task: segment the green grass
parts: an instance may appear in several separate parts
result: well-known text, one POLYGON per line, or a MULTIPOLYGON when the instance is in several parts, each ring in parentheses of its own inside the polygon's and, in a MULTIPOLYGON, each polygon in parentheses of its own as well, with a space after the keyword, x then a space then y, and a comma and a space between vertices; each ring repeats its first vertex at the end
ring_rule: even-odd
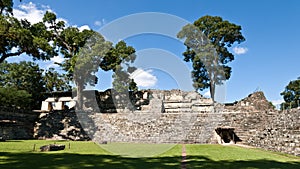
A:
MULTIPOLYGON (((109 152, 110 152, 115 155, 119 155, 127 157, 151 157, 159 155, 165 155, 163 156, 170 155, 176 155, 181 156, 180 146, 177 152, 177 154, 170 154, 168 151, 172 149, 172 148, 177 145, 173 144, 155 144, 137 143, 139 144, 131 143, 112 143, 110 144, 106 144, 100 145, 100 147, 109 152)), ((172 150, 171 153, 174 153, 172 150)))
POLYGON ((202 168, 209 169, 217 168, 228 169, 236 168, 241 169, 292 169, 300 169, 300 158, 298 157, 277 153, 266 151, 259 149, 250 149, 234 146, 210 145, 186 145, 187 152, 188 156, 188 168, 198 169, 202 168))
MULTIPOLYGON (((167 145, 161 144, 157 145, 149 144, 125 144, 125 143, 102 145, 98 146, 92 142, 74 142, 56 141, 57 144, 66 144, 66 149, 62 151, 52 152, 39 152, 39 147, 46 144, 53 144, 55 141, 45 141, 32 140, 28 141, 14 141, 0 142, 0 169, 30 169, 34 168, 41 169, 78 169, 85 168, 116 169, 176 169, 180 169, 181 155, 181 145, 167 145), (167 149, 173 147, 162 154, 151 157, 136 158, 132 156, 160 153, 157 150, 167 149), (36 148, 34 152, 34 144, 36 148), (126 155, 121 156, 117 154, 126 155)), ((285 168, 287 169, 300 168, 300 158, 281 154, 264 151, 257 149, 248 149, 232 146, 208 145, 186 145, 187 155, 187 168, 192 169, 207 169, 211 168, 218 169, 228 168, 232 169, 236 168, 247 169, 276 169, 285 168)))

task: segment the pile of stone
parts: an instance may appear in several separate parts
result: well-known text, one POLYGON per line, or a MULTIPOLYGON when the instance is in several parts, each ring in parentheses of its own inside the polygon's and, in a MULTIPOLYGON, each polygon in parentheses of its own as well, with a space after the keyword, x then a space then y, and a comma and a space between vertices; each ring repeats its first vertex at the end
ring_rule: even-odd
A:
POLYGON ((45 145, 40 147, 40 149, 42 152, 49 151, 57 151, 64 150, 65 149, 65 145, 51 144, 49 145, 45 145))
POLYGON ((274 110, 274 107, 271 102, 267 100, 263 92, 259 91, 260 92, 255 92, 249 95, 245 98, 241 100, 230 104, 226 104, 225 108, 229 111, 239 111, 246 112, 261 111, 274 110))
POLYGON ((76 112, 72 110, 65 110, 63 111, 55 111, 47 113, 42 113, 36 123, 34 130, 35 132, 34 137, 40 139, 55 139, 64 140, 62 139, 70 140, 74 140, 78 141, 83 140, 90 140, 89 136, 86 134, 81 125, 77 116, 76 112))

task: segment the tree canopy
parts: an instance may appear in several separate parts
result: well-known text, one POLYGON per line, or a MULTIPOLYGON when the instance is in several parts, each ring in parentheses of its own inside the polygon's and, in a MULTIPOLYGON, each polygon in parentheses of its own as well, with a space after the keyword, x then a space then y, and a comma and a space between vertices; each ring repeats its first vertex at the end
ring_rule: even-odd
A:
MULTIPOLYGON (((92 30, 85 30, 81 31, 75 27, 65 27, 65 23, 62 21, 58 21, 55 14, 47 11, 43 19, 43 21, 48 25, 48 30, 50 30, 55 45, 58 46, 60 53, 62 53, 65 59, 65 61, 60 65, 67 73, 70 78, 72 78, 76 86, 77 93, 78 107, 80 109, 82 109, 83 103, 83 99, 82 92, 87 84, 93 86, 97 83, 98 79, 95 74, 100 68, 105 71, 111 70, 115 72, 122 71, 122 64, 124 64, 129 68, 126 70, 134 70, 130 67, 128 67, 129 63, 134 61, 135 57, 135 51, 133 47, 129 46, 123 41, 118 42, 114 47, 111 42, 106 41, 101 34, 92 30)), ((127 89, 128 92, 128 86, 127 89)))
POLYGON ((222 84, 224 80, 228 80, 231 75, 231 68, 227 64, 234 60, 234 55, 227 49, 235 43, 240 43, 246 41, 241 32, 241 26, 231 23, 217 16, 203 16, 193 23, 188 25, 184 26, 177 36, 181 39, 185 39, 185 44, 187 48, 183 54, 185 62, 192 62, 193 69, 192 72, 194 87, 197 90, 203 90, 210 87, 211 98, 214 100, 215 92, 215 86, 222 84))
POLYGON ((32 101, 32 95, 27 92, 28 91, 23 90, 19 90, 13 87, 9 87, 3 88, 5 87, 0 87, 0 107, 10 108, 21 109, 31 109, 32 101))
POLYGON ((0 0, 0 59, 0 63, 4 61, 8 57, 18 56, 24 53, 28 55, 33 57, 33 59, 38 59, 45 60, 49 59, 57 54, 56 49, 55 51, 55 46, 51 45, 51 40, 50 35, 51 35, 47 28, 43 22, 35 23, 37 24, 32 24, 26 20, 19 20, 13 16, 13 0, 0 0))
MULTIPOLYGON (((15 103, 21 99, 14 99, 16 100, 13 105, 19 105, 19 107, 34 108, 39 108, 42 94, 46 92, 59 91, 67 91, 71 90, 71 86, 67 83, 69 82, 66 76, 60 74, 52 68, 45 71, 39 67, 36 63, 23 61, 19 63, 9 63, 5 61, 0 64, 0 86, 2 89, 2 96, 6 98, 10 97, 14 93, 6 92, 10 90, 12 92, 16 92, 16 95, 21 98, 27 98, 27 101, 23 101, 20 103, 29 103, 31 104, 20 106, 19 104, 15 103), (20 95, 24 94, 24 96, 20 95)), ((6 99, 9 101, 6 103, 11 103, 11 99, 6 99)))
POLYGON ((283 96, 285 102, 281 104, 281 109, 291 108, 295 108, 300 106, 300 77, 296 80, 290 81, 288 85, 286 86, 284 91, 280 94, 283 96))
POLYGON ((72 89, 71 85, 69 84, 70 80, 68 76, 65 74, 61 74, 57 72, 54 68, 48 68, 50 69, 46 70, 43 76, 43 80, 45 84, 45 88, 46 92, 61 91, 71 91, 72 89))
POLYGON ((32 96, 31 97, 32 101, 31 106, 33 107, 37 107, 39 103, 38 102, 42 93, 45 92, 43 77, 43 70, 40 69, 38 65, 32 62, 27 62, 23 61, 19 63, 7 63, 6 61, 0 64, 0 87, 13 89, 21 91, 25 91, 32 96))
POLYGON ((121 93, 128 92, 131 79, 129 78, 130 74, 131 73, 136 70, 135 68, 131 66, 131 62, 132 64, 136 58, 135 51, 135 49, 131 46, 127 46, 127 45, 124 41, 120 41, 112 48, 106 54, 100 64, 100 68, 106 71, 111 70, 114 72, 113 77, 113 87, 117 92, 121 93))

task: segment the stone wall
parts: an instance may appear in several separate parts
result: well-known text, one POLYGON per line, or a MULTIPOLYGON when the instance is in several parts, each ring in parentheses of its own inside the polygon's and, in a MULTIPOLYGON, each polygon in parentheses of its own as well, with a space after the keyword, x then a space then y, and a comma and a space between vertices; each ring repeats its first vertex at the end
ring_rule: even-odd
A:
POLYGON ((61 111, 53 111, 45 113, 40 114, 38 119, 35 123, 34 129, 34 133, 33 137, 37 139, 57 139, 78 140, 90 140, 89 136, 85 133, 77 117, 77 115, 74 110, 65 110, 61 111))
POLYGON ((294 109, 287 111, 277 111, 261 112, 239 113, 224 113, 223 115, 225 118, 223 125, 234 127, 237 135, 242 139, 242 143, 251 146, 263 148, 269 150, 287 153, 295 155, 300 156, 300 109, 294 109))
POLYGON ((248 112, 259 111, 263 111, 274 110, 275 107, 272 104, 272 103, 267 100, 263 92, 259 91, 248 95, 247 97, 239 101, 237 101, 233 103, 225 104, 225 107, 226 111, 239 112, 248 112))
POLYGON ((93 124, 93 126, 99 126, 96 131, 93 139, 102 142, 106 141, 119 142, 143 142, 166 143, 170 142, 175 143, 217 143, 215 135, 215 128, 222 127, 233 128, 236 135, 241 140, 241 144, 257 147, 269 150, 282 152, 300 156, 300 110, 295 109, 287 112, 274 111, 268 112, 244 112, 235 113, 231 112, 215 113, 195 113, 191 114, 185 113, 153 113, 149 114, 145 113, 137 113, 127 114, 123 113, 113 114, 93 114, 92 116, 95 120, 97 124, 93 124))
POLYGON ((295 109, 287 111, 276 111, 265 98, 262 92, 257 92, 238 102, 226 106, 219 105, 219 111, 193 111, 193 106, 198 105, 208 109, 214 106, 211 102, 200 95, 193 92, 184 92, 177 90, 171 91, 152 91, 152 95, 149 103, 142 105, 142 110, 113 113, 86 112, 64 111, 56 111, 47 113, 27 112, 12 112, 9 110, 0 109, 0 126, 1 124, 0 137, 5 136, 9 139, 20 139, 41 138, 81 140, 95 139, 101 142, 110 141, 123 142, 180 143, 217 143, 215 128, 222 127, 233 130, 238 138, 241 139, 241 143, 246 145, 263 148, 269 150, 283 152, 300 156, 300 109, 295 109))
POLYGON ((27 110, 12 109, 10 108, 0 107, 0 137, 3 139, 29 139, 33 138, 34 129, 35 122, 38 118, 38 113, 27 110))

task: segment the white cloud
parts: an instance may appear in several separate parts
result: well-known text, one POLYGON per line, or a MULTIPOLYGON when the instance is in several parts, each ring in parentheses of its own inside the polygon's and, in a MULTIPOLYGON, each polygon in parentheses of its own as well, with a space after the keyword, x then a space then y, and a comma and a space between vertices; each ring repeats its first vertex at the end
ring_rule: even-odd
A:
POLYGON ((53 63, 61 63, 65 60, 64 59, 63 57, 59 55, 60 56, 54 56, 54 57, 50 59, 53 63))
POLYGON ((206 91, 203 95, 203 97, 210 98, 211 96, 209 89, 208 91, 206 91))
POLYGON ((89 26, 88 25, 84 25, 77 28, 81 31, 86 30, 91 30, 89 26))
POLYGON ((15 9, 14 10, 14 16, 19 19, 26 19, 31 23, 33 24, 38 22, 42 21, 42 19, 46 11, 51 11, 50 7, 49 6, 45 6, 37 7, 35 3, 30 2, 28 3, 27 3, 20 5, 15 9))
POLYGON ((278 109, 280 108, 281 103, 285 102, 284 101, 283 99, 278 99, 280 100, 275 100, 271 101, 274 106, 278 109))
POLYGON ((248 48, 244 47, 234 47, 233 50, 235 54, 240 55, 244 54, 248 52, 248 48))
POLYGON ((130 78, 133 78, 135 82, 136 82, 139 87, 152 87, 156 85, 157 81, 157 77, 152 74, 152 70, 148 70, 146 71, 142 69, 137 69, 137 70, 133 72, 130 76, 130 78))
MULTIPOLYGON (((43 17, 47 10, 48 11, 54 13, 56 13, 48 6, 42 5, 38 6, 35 4, 31 2, 27 3, 25 3, 21 5, 14 9, 14 15, 17 19, 22 20, 20 19, 25 19, 31 23, 34 24, 42 21, 43 17)), ((58 21, 64 21, 66 26, 68 26, 68 22, 66 19, 62 18, 57 18, 58 21)))
POLYGON ((276 100, 270 101, 275 105, 277 105, 283 103, 285 101, 282 99, 278 100, 276 100))
POLYGON ((55 63, 61 63, 65 60, 64 59, 62 55, 57 55, 59 56, 55 56, 49 60, 45 61, 37 61, 37 62, 40 66, 42 69, 46 69, 46 70, 50 68, 54 68, 56 69, 61 67, 57 64, 55 63))
POLYGON ((101 27, 102 26, 106 24, 105 18, 104 20, 103 18, 100 22, 99 20, 94 22, 94 25, 97 26, 101 27))
POLYGON ((98 26, 102 26, 102 22, 100 21, 96 21, 95 20, 94 25, 98 26))
MULTIPOLYGON (((49 6, 41 5, 37 5, 31 2, 27 3, 25 3, 21 5, 14 9, 14 15, 17 19, 22 20, 20 19, 25 19, 31 23, 34 24, 42 21, 43 17, 46 12, 47 11, 51 11, 49 12, 55 13, 49 6)), ((91 29, 88 25, 84 25, 80 26, 74 25, 74 27, 76 27, 81 31, 85 30, 83 29, 91 30, 91 29)), ((65 22, 65 26, 69 26, 69 24, 67 20, 63 18, 57 18, 58 21, 63 21, 65 22)), ((104 18, 102 21, 98 21, 101 23, 102 26, 105 22, 104 18)))
POLYGON ((276 108, 276 109, 280 109, 281 102, 282 103, 285 101, 282 99, 278 99, 280 100, 273 100, 271 101, 272 103, 276 108))

